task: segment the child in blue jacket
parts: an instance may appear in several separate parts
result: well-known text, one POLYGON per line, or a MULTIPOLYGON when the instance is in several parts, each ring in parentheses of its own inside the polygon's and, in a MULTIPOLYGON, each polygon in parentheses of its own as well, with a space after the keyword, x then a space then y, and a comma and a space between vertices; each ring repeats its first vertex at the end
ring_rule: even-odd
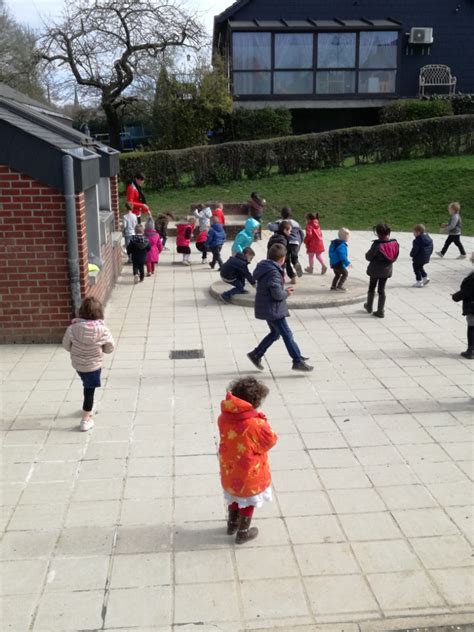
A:
POLYGON ((206 249, 213 254, 212 260, 209 264, 213 270, 216 264, 218 264, 218 269, 220 270, 222 265, 221 250, 226 238, 226 235, 224 229, 217 216, 211 216, 211 226, 208 233, 206 243, 206 249))
POLYGON ((410 255, 413 261, 413 268, 416 280, 414 287, 424 287, 430 280, 424 268, 425 265, 429 263, 433 250, 433 240, 425 231, 425 226, 422 224, 417 224, 414 228, 413 233, 415 237, 412 244, 412 248, 410 255))
POLYGON ((348 277, 348 273, 347 268, 351 266, 351 264, 348 258, 348 248, 347 243, 350 237, 350 231, 346 228, 341 228, 338 232, 338 238, 330 242, 329 255, 330 266, 333 270, 334 274, 334 278, 330 289, 344 292, 347 290, 343 287, 348 277))

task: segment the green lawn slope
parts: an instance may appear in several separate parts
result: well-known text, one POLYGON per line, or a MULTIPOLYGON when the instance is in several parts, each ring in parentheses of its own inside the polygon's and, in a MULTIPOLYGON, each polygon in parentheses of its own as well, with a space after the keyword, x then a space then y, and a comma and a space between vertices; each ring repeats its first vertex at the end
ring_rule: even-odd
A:
POLYGON ((385 221, 398 231, 410 231, 415 223, 423 222, 430 232, 437 233, 441 223, 446 221, 448 202, 455 200, 462 204, 463 233, 474 235, 474 155, 454 157, 448 157, 339 168, 287 176, 278 175, 264 179, 239 181, 225 185, 154 192, 146 191, 147 199, 154 213, 166 211, 171 211, 181 216, 185 215, 191 203, 212 201, 235 202, 245 202, 254 190, 267 199, 268 206, 265 221, 276 215, 281 207, 287 205, 292 207, 295 218, 301 220, 307 211, 320 212, 322 228, 336 228, 344 225, 354 230, 369 230, 376 222, 385 221))

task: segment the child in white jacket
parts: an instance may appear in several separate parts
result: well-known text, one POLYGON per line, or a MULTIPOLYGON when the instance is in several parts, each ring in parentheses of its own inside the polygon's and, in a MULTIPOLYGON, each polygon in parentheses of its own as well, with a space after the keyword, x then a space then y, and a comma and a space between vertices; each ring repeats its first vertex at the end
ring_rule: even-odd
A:
POLYGON ((93 426, 93 409, 95 389, 102 385, 100 381, 103 357, 103 353, 111 353, 114 349, 114 341, 110 331, 103 322, 104 315, 102 303, 93 297, 84 299, 79 310, 79 318, 74 319, 66 331, 62 343, 64 348, 70 352, 72 365, 81 378, 84 389, 83 413, 80 425, 80 431, 89 431, 93 426))

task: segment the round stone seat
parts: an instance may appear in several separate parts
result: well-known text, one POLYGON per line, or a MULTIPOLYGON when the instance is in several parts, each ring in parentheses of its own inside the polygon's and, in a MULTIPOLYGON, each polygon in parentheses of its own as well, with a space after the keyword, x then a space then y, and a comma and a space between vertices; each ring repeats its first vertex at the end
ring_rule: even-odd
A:
MULTIPOLYGON (((288 300, 289 309, 304 309, 334 307, 356 303, 364 301, 367 295, 367 283, 355 278, 350 277, 346 283, 347 292, 331 291, 330 286, 334 275, 329 270, 326 275, 314 274, 305 274, 300 278, 295 286, 289 285, 285 287, 295 287, 295 293, 288 300)), ((246 283, 247 294, 241 294, 232 297, 232 304, 240 306, 253 307, 255 298, 255 289, 246 283)), ((210 295, 220 301, 220 295, 232 287, 219 279, 210 286, 210 295)))

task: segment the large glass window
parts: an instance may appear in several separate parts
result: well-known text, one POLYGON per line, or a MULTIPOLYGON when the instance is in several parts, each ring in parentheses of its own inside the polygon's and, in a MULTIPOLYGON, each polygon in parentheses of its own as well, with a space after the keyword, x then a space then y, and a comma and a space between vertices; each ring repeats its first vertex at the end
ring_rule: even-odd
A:
POLYGON ((304 34, 292 33, 290 34, 275 34, 275 68, 313 68, 313 34, 304 34))
POLYGON ((295 72, 274 72, 274 94, 311 94, 313 91, 313 72, 309 71, 295 72))
POLYGON ((318 59, 317 64, 319 68, 350 68, 355 67, 356 53, 356 33, 320 33, 318 36, 318 59))
POLYGON ((391 93, 395 92, 396 71, 389 71, 381 70, 377 71, 374 70, 370 71, 359 71, 359 93, 391 93))
POLYGON ((259 70, 271 68, 271 33, 233 33, 233 68, 236 70, 259 70))
POLYGON ((233 74, 233 89, 234 95, 254 95, 271 94, 271 72, 239 72, 233 74))
POLYGON ((397 56, 398 32, 384 32, 360 32, 359 60, 359 68, 396 68, 397 64, 397 56))
POLYGON ((350 94, 355 92, 355 71, 322 71, 317 73, 316 82, 316 94, 350 94))

